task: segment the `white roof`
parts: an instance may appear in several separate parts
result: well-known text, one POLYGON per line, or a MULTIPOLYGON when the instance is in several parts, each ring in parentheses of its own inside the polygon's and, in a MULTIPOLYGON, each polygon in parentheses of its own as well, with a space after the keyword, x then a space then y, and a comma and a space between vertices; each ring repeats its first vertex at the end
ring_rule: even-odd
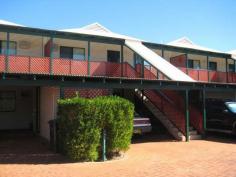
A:
POLYGON ((58 30, 60 31, 76 33, 91 35, 100 36, 111 37, 113 38, 126 39, 140 41, 142 40, 131 37, 115 33, 106 28, 100 24, 96 22, 96 23, 91 24, 80 28, 76 28, 68 29, 58 30))
POLYGON ((232 50, 232 51, 227 52, 232 55, 232 58, 236 60, 236 50, 232 50))
POLYGON ((224 53, 222 52, 217 50, 211 49, 197 45, 190 40, 190 39, 186 37, 182 37, 182 38, 176 40, 168 43, 168 45, 180 47, 194 49, 206 51, 220 53, 224 53))
POLYGON ((4 20, 1 20, 0 18, 0 24, 4 25, 17 26, 22 26, 23 28, 23 25, 18 24, 4 20))

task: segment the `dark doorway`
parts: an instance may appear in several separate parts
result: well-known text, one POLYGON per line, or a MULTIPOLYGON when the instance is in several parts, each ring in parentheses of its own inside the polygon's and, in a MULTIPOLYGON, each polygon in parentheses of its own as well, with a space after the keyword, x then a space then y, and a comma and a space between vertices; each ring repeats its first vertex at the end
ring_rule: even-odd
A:
POLYGON ((110 62, 119 63, 120 59, 120 51, 116 51, 108 50, 107 53, 107 58, 108 62, 110 62))

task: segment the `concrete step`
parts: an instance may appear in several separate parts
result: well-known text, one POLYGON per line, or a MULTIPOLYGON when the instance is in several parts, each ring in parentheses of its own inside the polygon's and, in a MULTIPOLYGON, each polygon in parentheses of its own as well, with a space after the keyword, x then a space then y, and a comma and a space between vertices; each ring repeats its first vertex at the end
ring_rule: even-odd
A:
POLYGON ((191 140, 198 140, 202 139, 202 136, 200 135, 190 135, 189 138, 191 140))
POLYGON ((188 134, 193 135, 197 135, 198 134, 196 130, 192 130, 188 132, 190 133, 188 134))
POLYGON ((191 125, 189 128, 189 131, 195 130, 194 129, 191 125))

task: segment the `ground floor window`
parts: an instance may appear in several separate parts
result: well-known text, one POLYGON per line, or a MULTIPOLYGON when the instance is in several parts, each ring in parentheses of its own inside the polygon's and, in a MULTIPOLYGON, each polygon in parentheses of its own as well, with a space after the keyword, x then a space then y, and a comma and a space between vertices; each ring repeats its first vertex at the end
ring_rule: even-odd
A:
POLYGON ((0 91, 0 112, 13 112, 15 111, 16 99, 16 95, 15 91, 0 91))

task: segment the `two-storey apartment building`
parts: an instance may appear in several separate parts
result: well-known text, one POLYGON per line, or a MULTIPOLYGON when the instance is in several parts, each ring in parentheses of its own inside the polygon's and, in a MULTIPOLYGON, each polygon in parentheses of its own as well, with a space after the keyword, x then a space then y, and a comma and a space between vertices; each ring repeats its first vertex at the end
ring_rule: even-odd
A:
POLYGON ((0 21, 0 121, 0 129, 30 129, 49 140, 49 131, 48 120, 56 118, 58 98, 75 96, 76 92, 85 97, 91 97, 116 93, 133 101, 150 111, 167 129, 176 139, 189 140, 189 126, 197 130, 199 134, 204 134, 206 129, 205 100, 208 97, 235 99, 236 78, 235 67, 235 55, 198 46, 185 37, 167 44, 157 44, 115 33, 96 23, 80 28, 60 30, 50 30, 27 27, 4 21, 0 21))

